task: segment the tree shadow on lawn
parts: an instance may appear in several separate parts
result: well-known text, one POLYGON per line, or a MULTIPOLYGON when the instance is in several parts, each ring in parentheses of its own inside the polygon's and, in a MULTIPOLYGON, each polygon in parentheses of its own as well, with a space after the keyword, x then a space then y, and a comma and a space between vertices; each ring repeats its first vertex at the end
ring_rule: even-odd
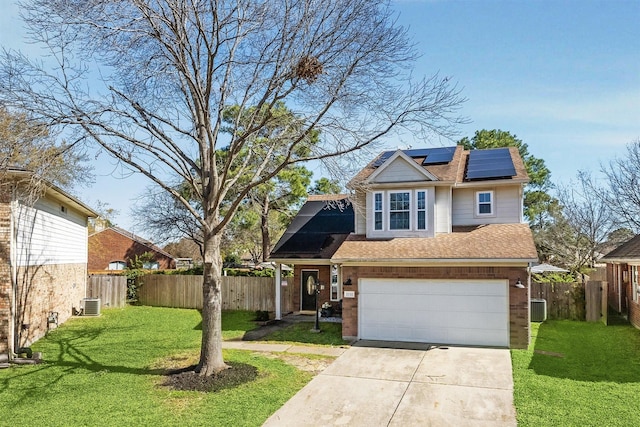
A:
POLYGON ((619 383, 640 382, 640 361, 637 356, 640 352, 640 331, 628 325, 606 326, 602 324, 572 321, 548 321, 540 325, 533 353, 529 367, 539 375, 591 382, 614 382, 619 383))

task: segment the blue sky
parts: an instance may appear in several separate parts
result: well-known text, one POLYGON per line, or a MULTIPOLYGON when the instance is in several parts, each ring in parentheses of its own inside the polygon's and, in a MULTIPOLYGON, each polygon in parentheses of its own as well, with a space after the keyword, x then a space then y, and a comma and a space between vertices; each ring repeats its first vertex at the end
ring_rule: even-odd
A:
MULTIPOLYGON (((472 136, 475 130, 497 128, 509 131, 527 143, 532 154, 545 160, 555 182, 567 183, 580 170, 598 171, 601 163, 624 155, 627 144, 640 137, 640 0, 506 1, 397 0, 392 4, 399 14, 398 24, 406 26, 421 56, 416 61, 415 76, 428 75, 438 72, 457 82, 467 100, 460 112, 472 122, 460 128, 460 136, 472 136)), ((121 226, 137 233, 129 217, 129 208, 146 184, 134 178, 118 179, 110 160, 104 154, 98 158, 96 185, 79 191, 79 197, 93 207, 99 199, 121 212, 115 221, 121 226)), ((23 49, 21 22, 11 0, 0 0, 3 12, 0 16, 0 46, 23 49)), ((409 138, 396 144, 414 146, 442 145, 442 141, 416 141, 409 138)))

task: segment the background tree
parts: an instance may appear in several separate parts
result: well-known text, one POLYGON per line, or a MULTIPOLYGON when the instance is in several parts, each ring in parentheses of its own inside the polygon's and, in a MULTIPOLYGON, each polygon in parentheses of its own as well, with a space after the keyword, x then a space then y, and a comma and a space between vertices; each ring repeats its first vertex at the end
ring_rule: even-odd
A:
POLYGON ((621 224, 626 226, 631 229, 636 233, 640 233, 640 139, 639 139, 627 145, 627 150, 626 155, 611 161, 602 167, 602 171, 608 179, 608 183, 606 191, 602 193, 609 207, 621 224))
POLYGON ((86 157, 77 145, 64 142, 59 142, 45 123, 34 119, 24 112, 11 111, 4 107, 0 107, 0 181, 4 182, 3 173, 10 169, 22 169, 33 173, 30 184, 25 189, 25 193, 21 196, 35 200, 40 195, 42 179, 70 191, 75 185, 88 182, 92 179, 91 168, 86 162, 86 157))
POLYGON ((322 177, 316 180, 312 188, 309 190, 309 194, 317 195, 324 194, 341 194, 343 190, 341 185, 338 180, 322 177))
POLYGON ((49 54, 46 62, 32 61, 17 52, 3 52, 0 73, 0 103, 22 109, 43 122, 69 135, 70 140, 93 142, 135 171, 141 173, 181 203, 199 225, 202 237, 204 266, 201 352, 197 372, 208 376, 226 368, 222 355, 220 282, 222 270, 220 247, 224 231, 249 193, 291 165, 349 154, 400 131, 452 136, 452 128, 461 121, 454 115, 462 100, 448 79, 436 75, 419 81, 411 81, 412 64, 416 54, 404 28, 398 28, 388 2, 367 0, 301 0, 292 2, 226 1, 118 0, 74 1, 24 0, 21 7, 33 41, 43 43, 49 54), (276 120, 268 112, 281 101, 293 107, 301 125, 294 131, 264 139, 256 138, 276 120), (298 152, 313 131, 322 131, 322 140, 305 153, 298 152), (227 115, 228 106, 238 105, 234 118, 227 115), (244 115, 250 106, 256 114, 244 115))
POLYGON ((507 131, 496 129, 492 130, 477 130, 472 138, 464 137, 457 143, 462 145, 467 149, 480 149, 510 147, 517 147, 522 158, 530 180, 525 190, 524 197, 524 214, 532 228, 542 229, 550 218, 550 214, 556 202, 549 192, 552 187, 550 170, 546 167, 544 160, 531 155, 528 151, 528 145, 507 131))
POLYGON ((597 260, 609 243, 610 238, 615 229, 615 223, 610 210, 606 203, 598 194, 603 190, 598 188, 590 174, 582 172, 578 174, 577 182, 572 182, 566 186, 559 186, 557 193, 559 204, 561 208, 553 212, 553 222, 542 230, 537 230, 537 241, 540 254, 546 261, 550 261, 568 268, 574 273, 586 273, 586 269, 593 268, 597 260))

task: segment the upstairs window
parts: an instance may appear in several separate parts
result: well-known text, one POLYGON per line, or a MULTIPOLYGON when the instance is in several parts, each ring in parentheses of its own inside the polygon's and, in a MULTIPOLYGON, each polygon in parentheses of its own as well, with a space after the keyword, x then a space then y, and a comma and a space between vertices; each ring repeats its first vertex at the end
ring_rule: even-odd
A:
POLYGON ((426 191, 417 191, 417 230, 426 230, 426 191))
POLYGON ((383 228, 383 193, 374 193, 374 230, 382 230, 383 228))
POLYGON ((372 217, 371 226, 374 231, 426 231, 428 228, 428 190, 405 190, 401 191, 382 191, 373 193, 372 198, 372 204, 369 213, 372 217))
POLYGON ((389 210, 390 214, 389 219, 389 228, 392 230, 410 230, 410 192, 400 192, 398 193, 389 193, 389 210))
POLYGON ((493 191, 480 191, 476 193, 476 215, 481 216, 490 216, 494 215, 494 198, 493 191))

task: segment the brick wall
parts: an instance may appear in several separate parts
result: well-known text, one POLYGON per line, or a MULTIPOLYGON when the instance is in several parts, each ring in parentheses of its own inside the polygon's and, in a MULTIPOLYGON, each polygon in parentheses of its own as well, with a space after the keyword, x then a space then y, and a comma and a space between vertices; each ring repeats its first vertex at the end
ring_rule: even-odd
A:
MULTIPOLYGON (((355 291, 355 298, 347 298, 343 299, 342 328, 344 337, 358 337, 358 278, 391 278, 434 279, 507 279, 511 285, 519 279, 526 283, 528 276, 526 268, 492 267, 375 267, 371 266, 363 267, 347 267, 342 268, 342 279, 351 278, 352 286, 343 286, 343 291, 355 291)), ((510 348, 528 348, 530 336, 529 325, 529 302, 528 289, 520 289, 509 285, 510 348)))
POLYGON ((6 198, 0 193, 0 353, 6 353, 9 347, 9 343, 12 338, 10 327, 11 303, 11 282, 10 259, 10 206, 6 198))
POLYGON ((174 261, 170 258, 161 253, 156 252, 150 247, 134 240, 112 229, 107 229, 89 236, 88 243, 88 270, 106 270, 112 261, 125 261, 129 266, 129 260, 133 260, 136 256, 140 256, 146 252, 150 252, 154 253, 156 261, 158 261, 160 269, 166 269, 175 268, 174 261))
POLYGON ((86 264, 65 264, 63 265, 49 265, 21 268, 18 272, 18 293, 17 316, 18 341, 20 347, 28 346, 45 335, 49 327, 55 327, 54 323, 49 325, 47 321, 50 312, 58 312, 59 323, 63 323, 73 315, 73 308, 79 309, 81 300, 85 297, 87 274, 86 264))

